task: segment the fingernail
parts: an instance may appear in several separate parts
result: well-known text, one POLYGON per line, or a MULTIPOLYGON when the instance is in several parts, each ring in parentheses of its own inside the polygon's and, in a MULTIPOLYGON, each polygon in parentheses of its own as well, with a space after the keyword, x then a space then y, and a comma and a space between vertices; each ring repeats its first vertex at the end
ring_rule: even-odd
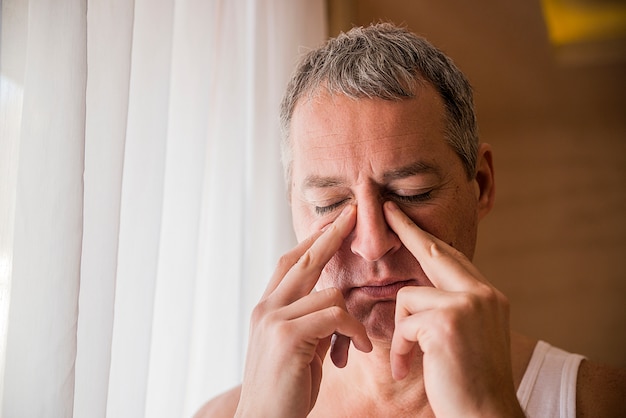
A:
POLYGON ((397 206, 394 202, 388 201, 387 200, 384 204, 387 210, 391 211, 395 211, 399 208, 397 206))

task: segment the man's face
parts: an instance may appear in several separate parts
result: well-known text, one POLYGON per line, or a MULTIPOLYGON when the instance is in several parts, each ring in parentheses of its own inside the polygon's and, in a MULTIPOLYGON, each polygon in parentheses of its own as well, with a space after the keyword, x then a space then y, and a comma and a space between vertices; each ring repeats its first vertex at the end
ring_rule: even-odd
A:
POLYGON ((290 135, 293 146, 293 167, 291 183, 291 203, 296 236, 301 240, 332 222, 346 205, 357 205, 357 225, 322 273, 316 288, 336 287, 342 291, 349 312, 364 324, 371 338, 390 341, 394 327, 395 295, 405 285, 431 285, 417 261, 386 223, 381 205, 388 200, 394 201, 417 225, 453 246, 471 258, 474 250, 477 230, 479 188, 476 181, 468 178, 460 158, 444 139, 445 110, 441 99, 432 86, 424 85, 413 100, 387 101, 380 99, 351 99, 344 96, 324 93, 300 100, 293 114, 290 135))

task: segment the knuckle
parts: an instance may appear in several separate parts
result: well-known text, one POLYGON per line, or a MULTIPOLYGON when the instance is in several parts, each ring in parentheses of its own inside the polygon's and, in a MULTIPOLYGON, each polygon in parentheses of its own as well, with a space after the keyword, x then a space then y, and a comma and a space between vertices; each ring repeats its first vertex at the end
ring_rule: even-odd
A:
POLYGON ((266 310, 266 306, 267 302, 266 301, 262 301, 254 307, 251 313, 251 323, 255 324, 260 323, 265 316, 266 310))
POLYGON ((399 289, 396 295, 396 303, 399 305, 404 305, 410 297, 412 291, 411 287, 407 286, 400 289, 399 289))
POLYGON ((282 255, 279 259, 277 263, 277 270, 288 270, 297 260, 295 256, 291 253, 287 253, 282 255))
POLYGON ((317 261, 315 256, 311 251, 307 250, 299 259, 297 263, 304 269, 308 269, 316 266, 317 265, 317 261))
POLYGON ((279 311, 273 308, 270 303, 266 300, 261 300, 253 309, 251 315, 251 325, 257 328, 267 329, 271 328, 274 324, 279 322, 280 316, 279 311))
POLYGON ((499 291, 495 288, 486 284, 481 284, 478 291, 481 298, 488 307, 494 308, 501 307, 506 309, 509 303, 507 298, 499 291))
POLYGON ((441 318, 442 322, 448 330, 458 329, 465 322, 470 318, 478 318, 476 317, 491 318, 501 316, 508 318, 510 307, 508 299, 500 292, 496 289, 487 285, 483 285, 480 289, 474 292, 467 292, 458 294, 455 309, 451 309, 446 311, 441 318))
POLYGON ((464 314, 476 311, 480 309, 481 305, 480 297, 474 293, 470 293, 466 292, 459 295, 459 300, 458 304, 460 307, 460 311, 464 314))
POLYGON ((271 333, 276 341, 284 341, 282 342, 289 341, 295 335, 288 321, 284 321, 275 324, 271 329, 271 333))
POLYGON ((433 258, 441 258, 448 257, 452 258, 456 260, 462 264, 471 263, 465 254, 458 249, 454 247, 434 239, 428 242, 427 248, 428 254, 433 258))
POLYGON ((334 305, 329 307, 325 310, 327 314, 332 321, 336 323, 341 321, 344 316, 345 312, 341 307, 334 305))
POLYGON ((341 292, 342 291, 335 287, 331 287, 323 289, 323 291, 327 299, 335 305, 343 301, 343 296, 341 292))
POLYGON ((443 250, 438 242, 434 241, 430 241, 427 250, 428 248, 428 254, 433 258, 438 258, 444 255, 443 250))
POLYGON ((483 293, 483 297, 486 302, 489 306, 494 307, 502 304, 502 299, 496 290, 492 288, 485 288, 484 292, 483 293))
POLYGON ((402 289, 400 289, 396 295, 396 317, 400 316, 404 316, 405 310, 408 303, 408 296, 407 292, 402 289))
POLYGON ((410 333, 413 327, 412 327, 408 317, 405 317, 401 318, 397 318, 394 325, 395 327, 394 335, 398 333, 398 336, 404 336, 410 333))
POLYGON ((497 292, 498 297, 497 298, 500 308, 507 318, 509 317, 510 311, 510 302, 508 298, 503 294, 499 292, 497 292))
POLYGON ((448 312, 438 315, 437 322, 438 326, 434 329, 433 335, 436 335, 438 340, 446 341, 453 338, 459 334, 459 316, 448 312))
POLYGON ((276 311, 269 312, 263 312, 263 314, 259 316, 257 321, 253 323, 253 330, 260 335, 269 336, 276 341, 287 341, 294 334, 291 325, 290 321, 281 320, 280 314, 276 311))
POLYGON ((438 311, 436 319, 437 327, 443 338, 451 337, 459 333, 461 329, 465 327, 467 322, 471 318, 475 318, 477 313, 481 311, 481 303, 478 297, 470 293, 459 293, 456 298, 456 302, 445 309, 438 311))

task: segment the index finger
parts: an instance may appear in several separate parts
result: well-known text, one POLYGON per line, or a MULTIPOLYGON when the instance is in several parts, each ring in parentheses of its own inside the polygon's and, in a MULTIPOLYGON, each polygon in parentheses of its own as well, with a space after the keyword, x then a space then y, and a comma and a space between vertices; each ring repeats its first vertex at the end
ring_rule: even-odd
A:
POLYGON ((453 247, 417 226, 394 202, 385 202, 383 207, 387 223, 398 236, 407 249, 412 253, 420 264, 423 270, 435 287, 450 290, 465 290, 475 286, 477 280, 484 283, 486 282, 478 270, 465 255, 453 247))
POLYGON ((324 232, 321 230, 314 233, 299 243, 291 250, 283 255, 278 262, 274 273, 267 286, 262 298, 265 298, 274 292, 274 291, 283 279, 285 275, 297 262, 302 256, 313 244, 321 235, 324 232))
POLYGON ((356 220, 356 211, 354 205, 348 205, 337 218, 312 244, 300 257, 296 263, 289 269, 275 289, 274 294, 279 302, 286 305, 310 293, 313 289, 323 269, 341 246, 344 240, 354 228, 356 220))

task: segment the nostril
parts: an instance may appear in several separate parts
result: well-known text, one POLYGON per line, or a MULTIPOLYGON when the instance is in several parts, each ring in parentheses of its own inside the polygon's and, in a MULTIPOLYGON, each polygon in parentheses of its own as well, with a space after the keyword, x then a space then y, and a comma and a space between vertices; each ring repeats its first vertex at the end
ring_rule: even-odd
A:
POLYGON ((351 249, 353 253, 369 261, 376 261, 400 248, 401 244, 400 240, 394 232, 388 228, 383 229, 385 230, 380 229, 377 231, 369 230, 371 231, 356 231, 351 243, 351 249))

